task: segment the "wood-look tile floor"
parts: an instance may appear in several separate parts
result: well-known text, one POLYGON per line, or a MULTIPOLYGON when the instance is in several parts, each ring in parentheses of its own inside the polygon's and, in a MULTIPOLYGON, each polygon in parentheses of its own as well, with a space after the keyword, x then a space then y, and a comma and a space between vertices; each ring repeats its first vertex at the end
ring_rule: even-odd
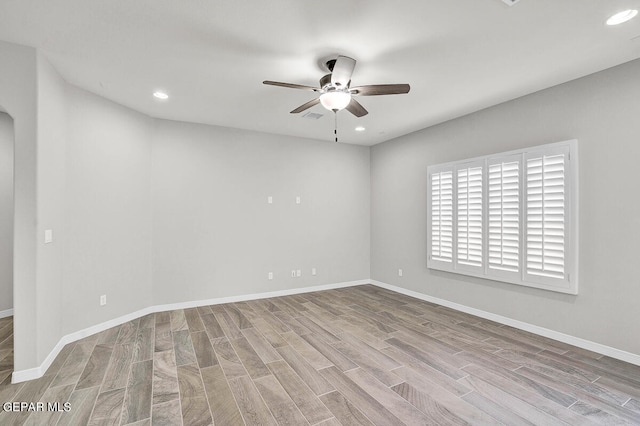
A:
POLYGON ((152 314, 65 346, 43 378, 21 384, 0 386, 0 402, 11 401, 71 402, 71 412, 0 413, 0 424, 61 425, 260 425, 358 425, 532 424, 539 425, 640 424, 640 367, 386 290, 368 285, 299 295, 152 314))

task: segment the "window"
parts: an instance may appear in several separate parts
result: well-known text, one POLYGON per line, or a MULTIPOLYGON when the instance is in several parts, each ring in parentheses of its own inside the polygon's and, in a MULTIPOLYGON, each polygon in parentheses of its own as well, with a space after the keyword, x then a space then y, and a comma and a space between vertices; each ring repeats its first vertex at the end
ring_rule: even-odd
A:
POLYGON ((429 268, 573 294, 577 293, 577 142, 574 140, 428 167, 428 264, 429 268))

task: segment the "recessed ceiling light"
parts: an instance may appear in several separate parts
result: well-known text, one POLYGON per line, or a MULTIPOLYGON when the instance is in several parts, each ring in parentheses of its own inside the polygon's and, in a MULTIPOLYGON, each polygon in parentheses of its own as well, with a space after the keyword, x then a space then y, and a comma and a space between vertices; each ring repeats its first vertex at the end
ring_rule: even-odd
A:
POLYGON ((638 13, 638 10, 630 9, 615 14, 606 21, 607 25, 618 25, 628 21, 635 17, 638 13))
POLYGON ((169 98, 168 94, 165 93, 160 91, 157 91, 153 93, 153 96, 159 99, 164 100, 165 100, 169 98))
POLYGON ((355 128, 356 131, 361 132, 365 130, 365 127, 361 126, 359 126, 355 128))

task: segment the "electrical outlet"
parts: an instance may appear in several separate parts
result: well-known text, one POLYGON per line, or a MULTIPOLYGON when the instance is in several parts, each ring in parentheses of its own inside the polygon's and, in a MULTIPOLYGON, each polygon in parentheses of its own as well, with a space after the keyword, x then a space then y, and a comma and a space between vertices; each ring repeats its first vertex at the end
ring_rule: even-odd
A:
POLYGON ((301 270, 297 270, 296 272, 296 276, 299 277, 301 277, 301 270))
POLYGON ((398 276, 401 277, 403 276, 403 271, 402 269, 398 269, 398 276))
POLYGON ((267 199, 268 204, 273 204, 273 198, 272 196, 268 196, 267 199))
POLYGON ((291 277, 295 278, 297 276, 296 274, 296 270, 292 270, 291 273, 291 277))
POLYGON ((301 204, 301 198, 300 196, 296 196, 295 202, 297 203, 295 204, 301 204))
POLYGON ((100 298, 100 306, 105 306, 107 304, 107 300, 106 295, 101 295, 100 298))
POLYGON ((272 280, 274 276, 273 272, 269 272, 268 275, 268 279, 271 280, 272 280))
POLYGON ((311 271, 311 275, 314 276, 315 276, 317 272, 316 269, 317 268, 312 268, 311 271))

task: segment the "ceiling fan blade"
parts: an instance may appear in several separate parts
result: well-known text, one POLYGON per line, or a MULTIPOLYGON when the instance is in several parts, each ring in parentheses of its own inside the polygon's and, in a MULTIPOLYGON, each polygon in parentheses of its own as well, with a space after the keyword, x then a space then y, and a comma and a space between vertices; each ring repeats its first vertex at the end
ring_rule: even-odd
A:
POLYGON ((356 64, 355 60, 349 57, 343 56, 338 56, 332 70, 331 79, 331 83, 339 87, 347 87, 349 83, 356 64))
POLYGON ((291 111, 292 114, 299 113, 308 109, 320 103, 319 97, 306 103, 291 111))
POLYGON ((271 81, 265 80, 267 81, 263 81, 263 84, 289 88, 305 90, 312 91, 319 91, 320 89, 314 87, 303 85, 287 83, 271 81))
POLYGON ((368 111, 358 102, 354 99, 352 98, 350 102, 345 109, 357 117, 361 117, 368 114, 368 111))
POLYGON ((368 85, 351 88, 350 91, 353 95, 368 96, 383 95, 400 94, 404 94, 410 91, 410 84, 383 84, 381 85, 368 85))

